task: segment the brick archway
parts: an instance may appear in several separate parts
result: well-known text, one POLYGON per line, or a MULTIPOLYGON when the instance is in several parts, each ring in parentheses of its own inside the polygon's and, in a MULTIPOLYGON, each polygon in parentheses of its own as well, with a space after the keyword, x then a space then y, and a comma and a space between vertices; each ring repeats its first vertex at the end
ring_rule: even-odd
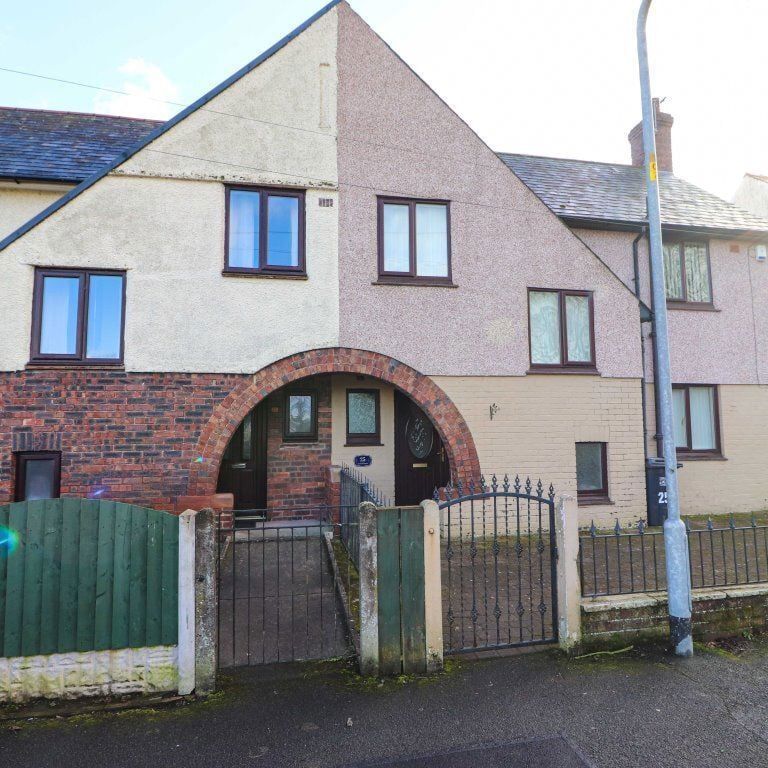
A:
POLYGON ((433 422, 445 446, 454 480, 465 482, 478 479, 480 475, 479 459, 471 432, 456 406, 433 380, 396 359, 373 352, 348 348, 329 348, 308 351, 289 356, 267 366, 240 384, 217 406, 199 438, 194 461, 191 467, 188 489, 190 495, 209 495, 215 493, 220 464, 225 450, 234 432, 250 410, 273 392, 297 380, 314 375, 334 373, 347 373, 371 376, 391 384, 405 393, 419 405, 433 422))

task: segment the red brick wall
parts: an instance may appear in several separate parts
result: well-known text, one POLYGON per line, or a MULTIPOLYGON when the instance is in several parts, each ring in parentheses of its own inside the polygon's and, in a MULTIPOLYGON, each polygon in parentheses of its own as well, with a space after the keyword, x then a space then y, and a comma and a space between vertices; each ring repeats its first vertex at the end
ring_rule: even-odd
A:
POLYGON ((271 517, 297 516, 290 509, 305 510, 307 516, 316 517, 316 512, 311 512, 309 508, 328 504, 327 473, 331 460, 331 383, 329 375, 302 380, 301 386, 317 390, 318 438, 317 442, 301 443, 285 442, 283 438, 284 396, 281 391, 269 397, 268 404, 267 496, 269 510, 275 510, 271 517))
POLYGON ((247 376, 210 374, 135 374, 104 370, 37 370, 0 374, 0 501, 12 500, 14 478, 13 451, 54 449, 62 452, 62 495, 84 497, 97 496, 171 510, 177 497, 187 493, 191 467, 196 465, 196 444, 213 411, 247 376))
POLYGON ((480 464, 473 438, 467 424, 452 401, 433 380, 395 359, 373 352, 347 348, 329 348, 303 352, 284 358, 261 370, 244 382, 217 408, 200 436, 197 451, 205 460, 192 468, 189 493, 194 494, 209 494, 215 492, 218 466, 234 428, 254 406, 271 393, 283 386, 306 377, 335 372, 356 373, 373 377, 389 383, 406 393, 423 409, 436 426, 448 454, 453 480, 467 483, 480 477, 480 464))
MULTIPOLYGON (((433 420, 445 444, 455 479, 466 481, 479 478, 479 463, 472 435, 454 404, 432 380, 399 361, 371 352, 341 348, 314 350, 284 358, 252 375, 161 373, 147 374, 95 369, 44 369, 0 373, 0 503, 13 499, 13 450, 62 450, 62 495, 103 497, 172 511, 178 496, 215 494, 220 462, 229 439, 248 411, 281 387, 309 376, 319 377, 332 372, 359 373, 387 381, 410 395, 433 420)), ((283 461, 282 478, 275 477, 271 488, 279 498, 291 479, 313 484, 304 499, 327 498, 326 468, 330 463, 330 447, 321 442, 314 453, 292 454, 290 450, 279 451, 276 460, 283 461), (300 471, 293 471, 287 458, 305 462, 300 471)), ((330 401, 326 424, 321 415, 321 429, 330 430, 330 401)))

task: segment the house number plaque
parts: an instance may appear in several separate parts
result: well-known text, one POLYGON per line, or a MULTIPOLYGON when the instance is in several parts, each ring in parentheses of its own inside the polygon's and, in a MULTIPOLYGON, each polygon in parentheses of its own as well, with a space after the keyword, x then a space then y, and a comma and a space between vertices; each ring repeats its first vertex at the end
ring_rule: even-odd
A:
POLYGON ((369 455, 356 455, 354 458, 354 462, 355 466, 362 467, 366 467, 372 465, 372 457, 369 455))

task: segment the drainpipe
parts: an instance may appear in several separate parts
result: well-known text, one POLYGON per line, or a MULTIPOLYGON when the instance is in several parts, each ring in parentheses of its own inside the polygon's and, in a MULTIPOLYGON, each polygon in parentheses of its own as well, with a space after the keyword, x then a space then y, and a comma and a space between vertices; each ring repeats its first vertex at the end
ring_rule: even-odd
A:
MULTIPOLYGON (((642 328, 643 323, 647 321, 641 317, 641 364, 642 368, 641 389, 642 422, 643 430, 643 446, 645 463, 647 466, 648 454, 648 428, 647 423, 646 364, 645 346, 642 328)), ((640 291, 639 260, 639 244, 645 233, 645 227, 643 227, 635 238, 632 243, 634 279, 634 292, 639 301, 641 300, 640 291)))
POLYGON ((654 119, 648 63, 646 22, 652 0, 642 0, 637 19, 637 43, 643 122, 644 163, 647 194, 647 208, 651 261, 657 367, 654 373, 657 387, 666 477, 668 516, 664 524, 664 532, 670 636, 677 655, 690 657, 693 653, 691 626, 691 591, 688 544, 686 529, 680 517, 670 361, 667 310, 665 292, 658 174, 656 158, 654 119))

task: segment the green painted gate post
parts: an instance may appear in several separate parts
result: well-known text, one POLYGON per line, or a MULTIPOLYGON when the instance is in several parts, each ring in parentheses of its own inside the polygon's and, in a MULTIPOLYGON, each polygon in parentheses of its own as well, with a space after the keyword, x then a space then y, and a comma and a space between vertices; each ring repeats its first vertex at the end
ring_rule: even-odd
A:
MULTIPOLYGON (((443 661, 441 581, 440 577, 439 512, 436 502, 426 501, 417 507, 391 508, 374 508, 361 515, 361 539, 372 540, 370 533, 375 518, 375 539, 376 545, 375 580, 363 578, 364 570, 371 562, 364 563, 361 550, 361 648, 367 622, 372 627, 371 617, 372 601, 366 601, 363 585, 367 580, 375 581, 376 593, 377 670, 386 676, 441 670, 443 661)), ((374 669, 370 643, 367 658, 361 668, 374 669)))

